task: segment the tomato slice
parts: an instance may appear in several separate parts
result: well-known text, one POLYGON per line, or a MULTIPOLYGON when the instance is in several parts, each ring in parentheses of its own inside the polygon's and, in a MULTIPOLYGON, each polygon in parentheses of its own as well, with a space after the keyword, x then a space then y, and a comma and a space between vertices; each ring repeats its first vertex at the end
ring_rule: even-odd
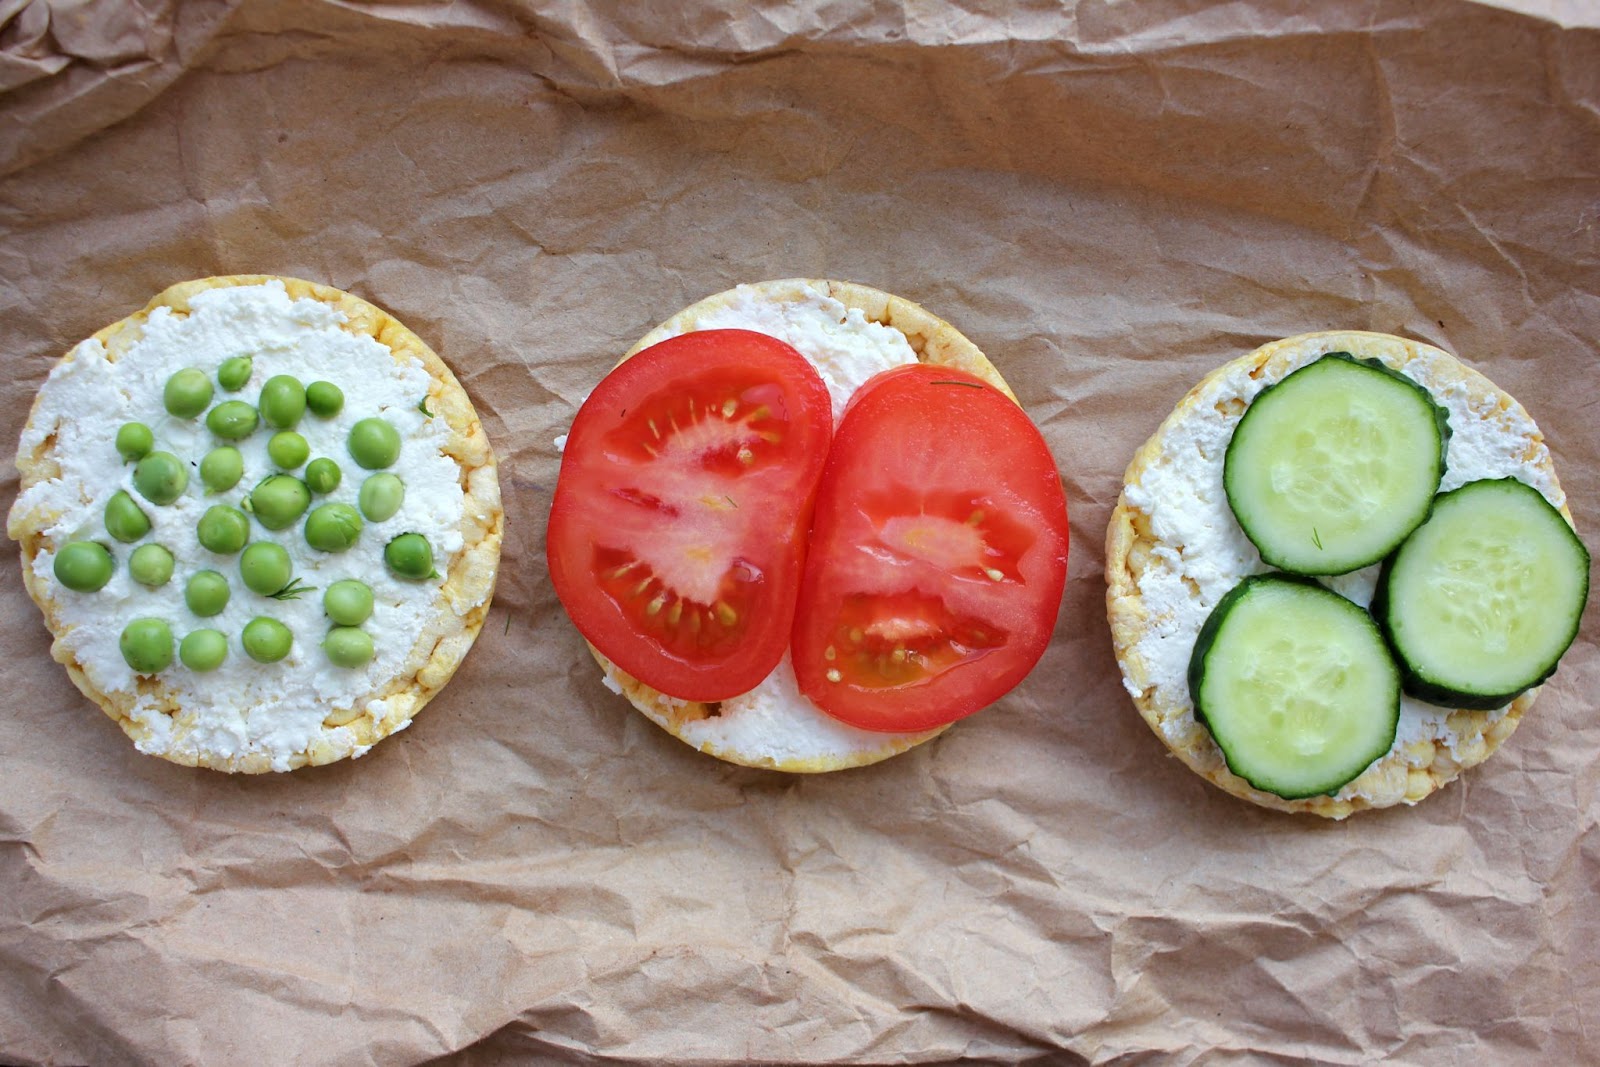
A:
POLYGON ((1037 428, 1012 400, 971 374, 920 363, 883 372, 858 389, 837 430, 820 486, 792 640, 793 662, 801 691, 829 715, 857 727, 882 731, 920 731, 955 721, 991 703, 1020 682, 1048 646, 1065 584, 1069 531, 1065 499, 1053 459, 1037 428))
POLYGON ((622 670, 666 695, 694 701, 721 700, 750 690, 776 666, 788 644, 811 511, 832 428, 830 395, 812 366, 788 344, 745 330, 710 330, 680 335, 642 351, 613 369, 581 407, 569 433, 550 516, 546 555, 555 590, 581 634, 622 670))

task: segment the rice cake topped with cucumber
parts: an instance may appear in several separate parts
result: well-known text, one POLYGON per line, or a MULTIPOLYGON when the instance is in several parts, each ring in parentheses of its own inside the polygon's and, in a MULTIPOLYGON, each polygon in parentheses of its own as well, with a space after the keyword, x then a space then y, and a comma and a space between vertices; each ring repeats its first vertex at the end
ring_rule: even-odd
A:
POLYGON ((74 347, 53 367, 32 408, 17 451, 22 488, 8 519, 8 534, 21 544, 23 579, 55 639, 51 650, 78 688, 122 727, 141 751, 186 765, 236 772, 284 771, 358 755, 407 724, 453 675, 482 626, 493 594, 504 520, 493 453, 470 401, 450 370, 417 336, 376 306, 336 289, 290 278, 252 275, 207 278, 173 285, 140 310, 74 347))
POLYGON ((1196 385, 1133 458, 1107 533, 1108 615, 1125 686, 1156 735, 1195 772, 1235 796, 1269 808, 1341 818, 1360 810, 1419 801, 1489 755, 1510 735, 1575 632, 1587 590, 1587 562, 1541 433, 1520 405, 1483 376, 1436 347, 1383 334, 1329 331, 1279 340, 1219 368, 1196 385), (1470 615, 1473 608, 1516 616, 1518 631, 1505 670, 1490 670, 1480 644, 1491 627, 1470 615), (1521 606, 1491 586, 1512 568, 1511 585, 1529 582, 1521 606), (1536 545, 1532 568, 1503 561, 1520 544, 1536 545), (1550 622, 1526 605, 1553 604, 1550 622), (1348 446, 1329 450, 1327 438, 1343 436, 1348 446))
MULTIPOLYGON (((916 361, 964 370, 992 384, 1014 402, 1015 396, 980 349, 951 325, 913 302, 857 283, 812 279, 784 279, 741 285, 688 306, 650 331, 623 356, 625 360, 663 340, 698 330, 737 328, 767 334, 791 345, 816 367, 831 396, 836 424, 855 389, 881 371, 916 361)), ((887 733, 859 729, 828 716, 801 693, 789 655, 753 691, 713 704, 670 697, 626 674, 590 645, 608 686, 625 697, 650 720, 699 751, 736 764, 801 773, 816 773, 869 765, 898 754, 938 735, 945 727, 912 733, 887 733)))

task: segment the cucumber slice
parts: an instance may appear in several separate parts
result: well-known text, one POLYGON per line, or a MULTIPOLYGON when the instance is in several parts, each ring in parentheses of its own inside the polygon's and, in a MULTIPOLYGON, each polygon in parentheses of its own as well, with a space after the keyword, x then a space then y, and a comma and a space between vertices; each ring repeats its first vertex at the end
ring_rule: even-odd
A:
POLYGON ((1221 600, 1200 630, 1189 666, 1189 685, 1197 719, 1210 730, 1232 772, 1256 788, 1290 800, 1335 792, 1392 749, 1398 724, 1401 690, 1398 670, 1371 617, 1357 605, 1307 579, 1282 574, 1247 577, 1221 600))
POLYGON ((1380 561, 1425 519, 1443 475, 1449 431, 1447 414, 1419 384, 1373 360, 1357 360, 1347 353, 1331 353, 1288 375, 1256 396, 1235 429, 1224 461, 1224 488, 1235 517, 1266 563, 1294 573, 1316 575, 1342 574, 1380 561))
POLYGON ((1497 708, 1547 679, 1577 634, 1588 593, 1590 555, 1563 517, 1537 490, 1511 477, 1471 482, 1436 498, 1432 515, 1384 565, 1371 609, 1401 666, 1405 691, 1422 700, 1450 707, 1479 710, 1497 708))

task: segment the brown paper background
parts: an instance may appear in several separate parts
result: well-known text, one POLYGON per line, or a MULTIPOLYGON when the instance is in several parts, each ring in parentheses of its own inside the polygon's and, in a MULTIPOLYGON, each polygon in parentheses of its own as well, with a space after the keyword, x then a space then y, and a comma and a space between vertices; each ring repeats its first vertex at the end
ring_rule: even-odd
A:
POLYGON ((1548 435, 1581 532, 1600 532, 1600 18, 1592 4, 1261 0, 970 4, 903 0, 728 5, 282 2, 0 2, 0 440, 15 441, 32 394, 64 349, 182 278, 235 272, 283 272, 344 287, 391 310, 442 353, 473 396, 501 458, 509 531, 495 610, 456 681, 409 729, 358 761, 281 776, 233 778, 142 757, 55 667, 8 542, 0 568, 6 638, 0 710, 0 1059, 22 1063, 744 1063, 748 1062, 1573 1063, 1600 1059, 1600 876, 1597 609, 1532 714, 1493 760, 1423 804, 1332 823, 1262 812, 1219 793, 1166 756, 1121 690, 1104 619, 1101 536, 1130 454, 1205 371, 1271 338, 1346 326, 1404 333, 1458 352, 1523 401, 1548 435), (721 765, 670 738, 606 691, 549 588, 541 555, 558 435, 598 376, 647 328, 689 302, 742 281, 796 275, 854 279, 921 301, 984 347, 1042 428, 1063 470, 1074 528, 1068 588, 1054 643, 1033 676, 997 706, 908 755, 864 770, 806 779, 721 765))

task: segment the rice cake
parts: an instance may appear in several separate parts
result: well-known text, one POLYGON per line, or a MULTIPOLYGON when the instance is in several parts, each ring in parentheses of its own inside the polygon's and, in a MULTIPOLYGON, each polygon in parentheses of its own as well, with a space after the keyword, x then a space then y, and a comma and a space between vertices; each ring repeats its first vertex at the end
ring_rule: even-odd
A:
POLYGON ((172 285, 137 313, 103 329, 62 357, 39 392, 18 449, 21 491, 8 519, 8 534, 21 545, 23 579, 54 637, 52 652, 79 689, 119 724, 141 750, 181 764, 249 774, 323 764, 362 753, 406 725, 455 673, 483 624, 493 594, 504 524, 494 455, 471 402, 449 369, 423 341, 382 309, 338 289, 291 278, 240 274, 172 285), (240 505, 250 486, 275 468, 264 456, 268 427, 237 443, 245 457, 245 476, 233 491, 208 495, 196 477, 174 504, 161 508, 141 499, 112 441, 120 423, 139 420, 154 428, 157 448, 168 448, 194 463, 214 443, 201 418, 181 420, 162 408, 161 385, 174 358, 213 374, 224 357, 252 355, 250 381, 234 395, 217 388, 213 400, 255 399, 265 378, 282 373, 334 382, 347 396, 342 411, 327 419, 307 412, 297 427, 316 455, 335 459, 344 475, 336 489, 312 502, 356 502, 364 472, 344 449, 345 436, 355 419, 380 414, 401 432, 406 501, 391 519, 367 523, 354 548, 342 553, 313 553, 295 525, 273 536, 251 522, 251 540, 277 540, 293 552, 298 579, 319 588, 347 576, 372 586, 378 606, 364 626, 375 637, 376 654, 364 668, 333 668, 317 645, 328 625, 317 592, 295 599, 268 599, 241 587, 237 560, 194 545, 196 516, 215 503, 240 505), (162 617, 176 636, 207 626, 229 635, 229 654, 221 669, 201 674, 178 662, 153 675, 135 675, 114 647, 121 621, 138 616, 162 617), (180 559, 173 580, 154 590, 133 586, 125 562, 132 547, 106 538, 101 516, 109 494, 127 490, 155 522, 147 541, 164 542, 180 559), (109 544, 117 561, 111 582, 98 593, 73 593, 54 578, 51 565, 56 550, 75 538, 109 544), (423 529, 435 549, 437 580, 412 582, 390 575, 381 559, 388 538, 423 529), (242 653, 237 638, 243 619, 256 614, 281 618, 295 635, 290 655, 279 663, 258 664, 242 653), (223 614, 200 620, 183 603, 184 580, 194 569, 213 569, 226 576, 233 591, 223 614))
MULTIPOLYGON (((1270 571, 1234 519, 1222 485, 1222 462, 1233 431, 1252 397, 1293 371, 1332 351, 1378 359, 1424 386, 1448 412, 1452 433, 1441 492, 1480 478, 1514 476, 1530 484, 1572 521, 1543 436, 1521 405, 1482 375, 1434 346, 1379 333, 1337 331, 1302 335, 1270 343, 1213 371, 1191 390, 1133 458, 1106 534, 1107 614, 1125 686, 1151 729, 1191 769, 1226 792, 1265 807, 1341 819, 1363 809, 1416 803, 1488 757, 1511 734, 1538 694, 1534 688, 1492 712, 1439 708, 1404 696, 1395 746, 1335 795, 1289 800, 1257 790, 1230 772, 1208 730, 1195 719, 1186 676, 1197 632, 1216 603, 1245 575, 1270 571)), ((1370 603, 1380 564, 1321 581, 1362 606, 1370 603)))
MULTIPOLYGON (((899 351, 899 363, 917 361, 958 368, 984 379, 1015 401, 1015 396, 981 350, 951 325, 908 300, 863 285, 831 280, 785 279, 743 285, 706 298, 682 310, 647 333, 624 355, 623 360, 670 337, 702 329, 745 328, 781 338, 816 365, 832 395, 836 424, 852 391, 875 373, 895 364, 889 351, 899 351), (859 349, 874 349, 872 358, 856 359, 859 349)), ((653 722, 697 750, 735 764, 801 773, 824 772, 868 765, 899 754, 940 734, 947 726, 918 733, 880 733, 856 729, 826 715, 800 693, 788 655, 754 691, 713 704, 686 701, 664 695, 621 671, 590 645, 608 687, 621 694, 653 722)))

